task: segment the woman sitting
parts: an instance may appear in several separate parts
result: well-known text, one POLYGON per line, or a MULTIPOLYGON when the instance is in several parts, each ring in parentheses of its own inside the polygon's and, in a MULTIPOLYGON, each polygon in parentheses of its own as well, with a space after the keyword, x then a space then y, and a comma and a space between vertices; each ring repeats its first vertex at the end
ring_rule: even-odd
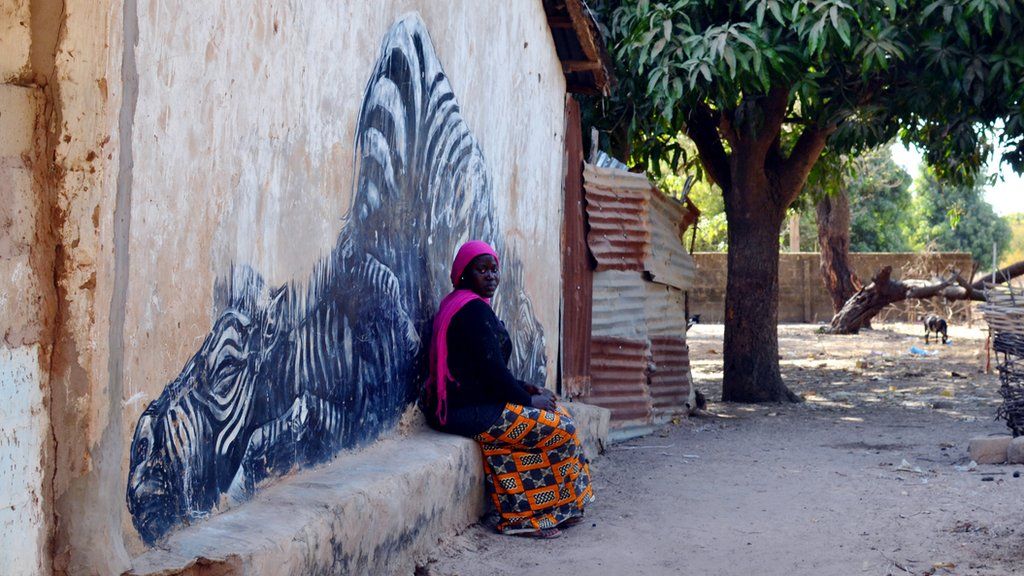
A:
POLYGON ((461 246, 452 266, 451 279, 455 289, 442 300, 433 326, 426 410, 430 424, 443 431, 473 438, 481 445, 489 495, 501 519, 496 528, 502 533, 547 538, 559 537, 558 526, 569 526, 582 520, 585 505, 593 500, 589 468, 581 448, 572 419, 564 408, 557 406, 553 392, 518 380, 507 369, 512 344, 507 331, 491 309, 490 300, 499 285, 498 256, 491 246, 481 241, 471 241, 461 246))

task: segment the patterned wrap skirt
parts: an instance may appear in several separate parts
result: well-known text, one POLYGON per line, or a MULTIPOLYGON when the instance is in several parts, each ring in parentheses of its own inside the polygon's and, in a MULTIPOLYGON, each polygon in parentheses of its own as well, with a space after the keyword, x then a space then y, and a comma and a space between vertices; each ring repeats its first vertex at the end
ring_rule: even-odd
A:
POLYGON ((508 403, 495 423, 490 428, 474 437, 480 444, 483 455, 488 493, 501 518, 496 530, 505 534, 514 534, 556 527, 567 520, 583 516, 584 506, 594 500, 588 463, 581 448, 574 423, 566 410, 558 406, 555 412, 508 403))

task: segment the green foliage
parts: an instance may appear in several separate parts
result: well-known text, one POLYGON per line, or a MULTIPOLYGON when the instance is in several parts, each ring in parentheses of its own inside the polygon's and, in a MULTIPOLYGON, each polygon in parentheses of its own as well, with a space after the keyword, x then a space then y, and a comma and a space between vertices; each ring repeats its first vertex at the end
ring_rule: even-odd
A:
MULTIPOLYGON (((800 213, 801 251, 818 251, 816 205, 823 196, 836 193, 840 188, 846 191, 850 208, 850 252, 898 252, 911 250, 911 235, 915 225, 914 216, 911 211, 912 199, 910 191, 911 177, 893 161, 890 147, 884 146, 862 152, 859 156, 833 155, 820 159, 818 168, 820 172, 808 186, 810 193, 802 195, 790 211, 800 213)), ((788 222, 781 231, 785 243, 788 247, 788 222)))
POLYGON ((1024 260, 1024 213, 1016 213, 1004 217, 1004 221, 1008 224, 1011 230, 1011 240, 1007 249, 1002 254, 1000 260, 1000 267, 1016 262, 1024 260))
POLYGON ((898 252, 911 250, 910 236, 915 223, 911 210, 912 198, 910 191, 911 177, 893 161, 890 148, 883 147, 860 156, 854 162, 853 176, 847 180, 847 190, 850 201, 851 216, 850 245, 852 252, 898 252))
POLYGON ((790 219, 795 215, 799 215, 799 220, 798 224, 800 233, 799 244, 799 252, 815 252, 819 250, 817 232, 817 218, 815 210, 811 206, 809 209, 805 207, 801 209, 792 209, 787 213, 787 217, 784 221, 780 229, 780 245, 783 251, 787 252, 791 251, 790 242, 790 219))
POLYGON ((991 205, 984 199, 982 187, 977 184, 970 186, 958 186, 944 183, 931 171, 925 171, 914 181, 914 213, 918 223, 913 235, 912 240, 916 248, 944 251, 968 251, 984 270, 991 266, 993 242, 997 245, 998 254, 1004 253, 1009 246, 1012 234, 1010 226, 1005 220, 997 215, 991 205))
MULTIPOLYGON (((717 186, 704 181, 691 181, 686 195, 697 207, 701 213, 698 221, 696 237, 687 235, 684 240, 688 249, 692 238, 694 242, 694 251, 703 252, 726 252, 728 245, 726 215, 721 191, 717 186)), ((682 198, 687 185, 687 179, 663 167, 660 177, 655 184, 665 193, 676 198, 682 198)), ((692 145, 684 143, 684 148, 692 149, 692 145)))
POLYGON ((779 138, 785 151, 805 127, 830 127, 829 149, 840 154, 873 148, 898 136, 905 142, 918 144, 940 178, 971 181, 992 148, 992 134, 987 129, 1004 120, 1001 138, 1009 150, 1003 158, 1019 171, 1024 170, 1024 46, 1018 36, 1024 25, 1024 1, 1005 0, 595 0, 593 6, 604 26, 605 40, 616 63, 617 86, 611 99, 592 103, 585 118, 611 139, 615 151, 629 153, 628 164, 660 170, 663 160, 672 170, 684 165, 701 168, 678 140, 698 109, 721 115, 735 131, 757 132, 766 120, 760 101, 770 90, 781 87, 789 93, 785 124, 779 138))
POLYGON ((701 211, 701 215, 698 225, 695 247, 695 251, 727 251, 728 246, 727 227, 726 217, 721 193, 716 186, 710 185, 704 182, 696 182, 691 190, 690 197, 701 211))
MULTIPOLYGON (((940 183, 933 173, 927 173, 912 184, 911 176, 895 163, 889 147, 880 147, 845 163, 838 185, 845 186, 851 203, 850 252, 898 252, 932 250, 945 251, 967 251, 986 268, 990 265, 992 241, 998 242, 1001 266, 1024 259, 1024 213, 1001 219, 984 199, 980 183, 966 187, 940 183), (956 226, 951 223, 951 214, 957 214, 956 226)), ((726 217, 723 202, 717 187, 698 182, 691 187, 690 197, 702 211, 694 250, 723 252, 728 250, 726 217)), ((800 213, 800 251, 817 251, 817 225, 814 201, 801 202, 789 214, 800 213)), ((684 178, 669 174, 658 181, 661 187, 669 192, 682 190, 684 178)), ((780 230, 781 245, 789 247, 789 222, 787 218, 780 230)))

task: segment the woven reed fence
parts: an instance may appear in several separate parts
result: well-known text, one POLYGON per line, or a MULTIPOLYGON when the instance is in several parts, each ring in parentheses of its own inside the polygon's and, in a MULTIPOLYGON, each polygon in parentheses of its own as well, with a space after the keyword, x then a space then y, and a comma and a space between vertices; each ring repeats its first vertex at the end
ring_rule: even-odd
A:
POLYGON ((1024 435, 1024 291, 1008 286, 989 290, 986 294, 987 302, 980 307, 993 334, 992 348, 996 355, 997 365, 1001 383, 1000 390, 1003 402, 997 412, 997 417, 1005 420, 1014 437, 1024 435))

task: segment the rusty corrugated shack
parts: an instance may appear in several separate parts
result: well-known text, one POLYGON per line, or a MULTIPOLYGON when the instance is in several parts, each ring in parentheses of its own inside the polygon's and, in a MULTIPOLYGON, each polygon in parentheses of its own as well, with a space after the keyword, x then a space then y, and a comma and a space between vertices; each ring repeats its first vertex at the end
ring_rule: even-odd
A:
POLYGON ((568 315, 573 308, 567 305, 562 337, 589 324, 588 346, 572 346, 565 341, 562 360, 564 392, 612 410, 612 424, 615 429, 641 427, 661 422, 687 410, 693 401, 686 331, 684 292, 693 284, 694 262, 681 241, 685 229, 695 222, 698 213, 692 205, 667 197, 654 187, 645 175, 587 164, 583 168, 584 192, 577 201, 567 189, 566 254, 583 242, 584 226, 573 227, 569 215, 572 210, 581 212, 581 225, 585 219, 585 244, 590 253, 578 254, 576 262, 587 262, 585 269, 567 270, 563 297, 578 301, 589 292, 592 307, 580 313, 586 321, 568 315), (570 372, 583 364, 587 369, 585 375, 570 372))

